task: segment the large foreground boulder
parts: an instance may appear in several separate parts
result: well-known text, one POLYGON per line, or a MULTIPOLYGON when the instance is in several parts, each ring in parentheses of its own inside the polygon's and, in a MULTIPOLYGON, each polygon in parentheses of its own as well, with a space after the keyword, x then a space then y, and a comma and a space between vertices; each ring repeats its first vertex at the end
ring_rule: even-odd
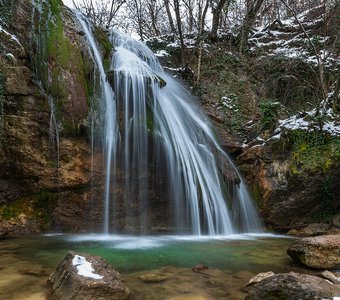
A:
POLYGON ((90 299, 101 300, 113 299, 118 300, 129 299, 130 295, 130 291, 123 282, 119 273, 101 257, 84 254, 78 255, 72 252, 69 252, 58 266, 55 272, 50 276, 49 281, 52 285, 52 290, 49 298, 66 300, 70 299, 75 300, 86 300, 90 299))
POLYGON ((262 280, 254 285, 253 285, 245 299, 250 300, 268 299, 283 300, 289 299, 294 300, 310 300, 333 299, 333 297, 340 295, 340 286, 332 283, 324 279, 314 276, 291 272, 289 273, 277 274, 262 280))
POLYGON ((299 239, 293 242, 288 249, 287 252, 295 262, 300 263, 306 266, 319 269, 340 269, 340 235, 325 235, 321 236, 299 239))

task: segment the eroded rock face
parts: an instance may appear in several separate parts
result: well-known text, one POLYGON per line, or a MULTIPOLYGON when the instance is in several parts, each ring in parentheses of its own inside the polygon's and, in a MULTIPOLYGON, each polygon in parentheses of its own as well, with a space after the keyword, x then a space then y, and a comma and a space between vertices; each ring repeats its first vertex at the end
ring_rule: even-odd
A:
POLYGON ((325 235, 321 236, 299 239, 294 241, 288 249, 287 252, 295 262, 302 264, 309 267, 320 269, 340 269, 340 235, 325 235))
POLYGON ((7 236, 36 233, 44 230, 73 231, 80 231, 97 228, 98 217, 101 206, 102 180, 101 174, 102 155, 100 150, 92 155, 87 128, 90 110, 89 103, 88 86, 93 78, 93 62, 81 27, 69 10, 58 1, 46 1, 37 5, 54 5, 58 14, 58 22, 45 22, 51 26, 60 26, 53 31, 41 33, 37 31, 34 22, 41 25, 42 31, 45 24, 39 22, 38 9, 33 7, 33 1, 13 0, 12 11, 12 20, 6 31, 1 31, 0 84, 1 101, 0 106, 0 227, 7 236), (39 48, 46 52, 44 57, 37 50, 36 44, 38 40, 42 43, 39 48), (62 46, 68 50, 66 59, 61 55, 62 46), (54 104, 57 127, 52 117, 52 109, 54 104), (39 69, 37 62, 42 63, 47 69, 39 69), (52 45, 43 44, 44 37, 52 45), (40 39, 36 39, 38 34, 43 34, 40 39), (58 129, 59 139, 55 136, 58 129), (53 97, 53 105, 50 102, 53 97))
MULTIPOLYGON (((309 224, 316 223, 316 221, 323 213, 322 201, 323 197, 323 188, 327 183, 324 178, 331 178, 331 185, 329 185, 329 191, 330 195, 340 195, 340 186, 335 183, 340 182, 340 168, 339 161, 332 161, 332 165, 326 171, 321 169, 319 171, 297 170, 292 170, 291 153, 289 147, 289 142, 283 133, 280 139, 273 139, 263 144, 245 148, 241 155, 238 156, 237 161, 240 169, 251 188, 256 199, 258 201, 262 216, 267 224, 277 230, 284 230, 297 229, 305 227, 309 224)), ((340 209, 340 201, 333 201, 330 210, 335 211, 340 209)), ((305 235, 315 235, 319 232, 323 233, 326 229, 315 228, 315 232, 311 232, 312 228, 305 235)))
POLYGON ((340 294, 340 286, 333 284, 328 281, 318 277, 314 276, 290 272, 291 273, 276 274, 260 281, 251 288, 245 299, 247 300, 270 299, 282 300, 291 299, 308 300, 313 299, 317 300, 326 299, 332 299, 340 294))
POLYGON ((119 273, 101 257, 84 254, 76 254, 72 252, 69 252, 58 266, 55 272, 50 277, 49 282, 52 286, 52 290, 49 299, 61 299, 65 300, 69 299, 78 300, 76 299, 83 300, 91 299, 102 300, 113 299, 120 300, 129 299, 130 295, 130 291, 125 285, 119 273))

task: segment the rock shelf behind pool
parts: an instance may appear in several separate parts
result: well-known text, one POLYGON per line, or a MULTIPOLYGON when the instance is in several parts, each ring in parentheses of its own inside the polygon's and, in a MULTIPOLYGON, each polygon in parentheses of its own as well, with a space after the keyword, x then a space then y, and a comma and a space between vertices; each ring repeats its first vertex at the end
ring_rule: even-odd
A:
POLYGON ((129 299, 130 291, 123 282, 119 273, 113 269, 114 268, 102 258, 98 256, 93 256, 85 254, 76 254, 72 252, 69 252, 58 266, 55 272, 50 277, 49 281, 52 285, 52 289, 50 297, 52 299, 61 299, 65 300, 69 299, 78 300, 84 300, 91 299, 102 300, 113 299, 118 300, 129 299))

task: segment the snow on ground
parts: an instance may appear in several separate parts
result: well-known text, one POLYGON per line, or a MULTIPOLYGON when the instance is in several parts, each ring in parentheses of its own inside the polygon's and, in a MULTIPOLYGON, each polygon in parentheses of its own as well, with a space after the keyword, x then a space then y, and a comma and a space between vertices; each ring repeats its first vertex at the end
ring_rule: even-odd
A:
POLYGON ((339 117, 336 116, 331 108, 322 113, 322 112, 319 113, 323 115, 324 120, 321 124, 323 128, 320 128, 320 123, 316 121, 317 112, 316 109, 306 112, 297 114, 290 117, 286 119, 280 120, 278 121, 278 125, 271 139, 276 139, 281 137, 282 129, 294 130, 317 131, 321 131, 326 134, 331 134, 329 135, 340 137, 340 122, 339 117))
MULTIPOLYGON (((289 59, 299 59, 311 65, 318 66, 318 59, 316 55, 310 47, 310 42, 294 17, 292 17, 272 26, 272 30, 270 25, 265 28, 255 28, 257 30, 249 40, 251 46, 250 51, 255 52, 260 50, 264 50, 267 56, 276 56, 285 57, 289 59)), ((326 44, 329 39, 328 36, 315 35, 315 30, 324 22, 322 16, 321 16, 313 20, 309 15, 313 10, 317 11, 321 7, 316 7, 302 13, 297 16, 299 20, 303 25, 305 29, 310 36, 317 49, 321 46, 326 44)), ((325 52, 321 50, 318 55, 325 67, 332 69, 339 63, 339 57, 337 57, 335 53, 325 52)))

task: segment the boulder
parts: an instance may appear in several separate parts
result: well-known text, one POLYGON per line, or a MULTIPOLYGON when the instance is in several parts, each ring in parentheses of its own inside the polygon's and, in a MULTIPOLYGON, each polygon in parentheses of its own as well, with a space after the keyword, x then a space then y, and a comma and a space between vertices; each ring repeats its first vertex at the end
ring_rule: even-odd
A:
POLYGON ((312 223, 305 227, 300 230, 297 231, 296 235, 302 237, 308 237, 322 235, 327 233, 331 226, 329 224, 317 223, 312 223))
POLYGON ((114 299, 118 300, 123 299, 129 299, 130 295, 130 291, 123 282, 119 273, 101 257, 84 254, 78 255, 73 252, 69 252, 58 266, 55 272, 49 277, 49 282, 52 286, 52 290, 50 296, 51 299, 61 299, 65 300, 69 299, 78 300, 94 299, 99 300, 114 299))
POLYGON ((340 235, 325 235, 314 237, 304 238, 296 240, 291 244, 287 251, 287 252, 295 262, 300 263, 306 266, 319 269, 340 269, 340 235))
POLYGON ((314 276, 291 272, 287 273, 277 274, 263 280, 253 285, 245 299, 247 300, 270 299, 280 300, 293 299, 305 300, 314 299, 314 300, 321 299, 332 299, 340 294, 340 287, 324 279, 314 276))

